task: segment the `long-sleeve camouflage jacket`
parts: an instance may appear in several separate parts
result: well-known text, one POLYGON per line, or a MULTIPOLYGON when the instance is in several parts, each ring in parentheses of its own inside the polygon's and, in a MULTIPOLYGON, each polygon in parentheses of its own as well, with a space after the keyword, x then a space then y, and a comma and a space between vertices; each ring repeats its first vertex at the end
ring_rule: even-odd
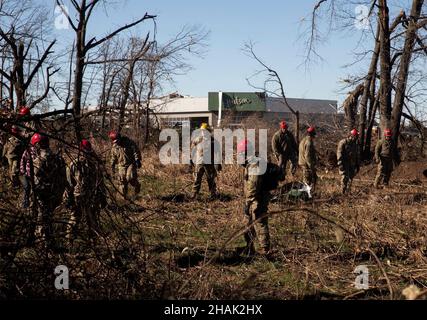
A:
POLYGON ((316 152, 314 144, 314 140, 312 136, 307 136, 300 142, 299 149, 299 165, 302 166, 306 166, 310 168, 310 169, 314 169, 316 164, 317 158, 316 152))
POLYGON ((127 167, 130 165, 135 164, 136 161, 141 161, 141 154, 139 149, 136 143, 132 140, 127 137, 122 136, 117 143, 114 143, 111 150, 110 164, 113 169, 117 166, 122 167, 127 167))
POLYGON ((277 159, 281 156, 285 156, 289 158, 295 157, 298 151, 298 147, 295 139, 293 135, 290 131, 285 131, 287 132, 283 133, 279 129, 274 135, 272 139, 272 149, 277 159))

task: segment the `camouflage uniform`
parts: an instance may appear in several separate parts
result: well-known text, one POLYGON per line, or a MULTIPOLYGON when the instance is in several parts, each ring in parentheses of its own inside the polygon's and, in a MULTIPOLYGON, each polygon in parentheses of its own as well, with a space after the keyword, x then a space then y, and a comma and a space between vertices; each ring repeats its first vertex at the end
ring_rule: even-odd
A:
POLYGON ((350 190, 352 181, 355 176, 358 172, 360 168, 359 148, 357 139, 349 137, 340 141, 338 145, 337 152, 337 156, 339 171, 340 176, 341 174, 341 185, 343 194, 350 190))
POLYGON ((254 242, 257 235, 261 249, 261 253, 268 253, 270 250, 270 238, 268 220, 267 214, 270 197, 270 193, 263 188, 263 185, 265 176, 256 174, 259 168, 259 163, 257 163, 260 159, 252 156, 249 160, 245 168, 244 182, 245 200, 245 217, 246 225, 251 227, 245 232, 244 236, 247 244, 247 248, 252 252, 254 252, 254 242), (260 219, 254 224, 252 223, 258 219, 260 219))
POLYGON ((378 168, 377 173, 374 184, 377 189, 382 181, 385 186, 388 186, 392 171, 393 171, 393 159, 395 155, 393 151, 393 141, 391 140, 383 139, 378 141, 375 150, 375 160, 378 164, 378 168))
POLYGON ((212 197, 216 196, 217 192, 216 185, 216 181, 217 173, 214 162, 214 156, 215 142, 209 131, 205 129, 201 129, 201 135, 193 140, 191 145, 191 149, 196 150, 195 169, 194 173, 195 179, 193 187, 193 197, 197 196, 201 190, 203 176, 206 174, 209 190, 212 197), (211 154, 205 154, 206 149, 210 149, 211 154))
POLYGON ((305 183, 309 185, 314 189, 317 181, 316 165, 317 159, 317 155, 314 144, 314 138, 308 135, 300 142, 299 149, 299 166, 301 166, 303 170, 303 179, 305 183))
POLYGON ((99 231, 99 215, 101 208, 105 207, 106 203, 105 188, 102 171, 93 152, 88 154, 81 154, 67 166, 67 180, 68 184, 67 189, 67 202, 70 209, 72 209, 67 235, 69 236, 75 236, 81 224, 81 220, 85 218, 88 226, 89 233, 91 234, 95 231, 99 231))
POLYGON ((292 133, 288 130, 283 133, 281 129, 274 134, 272 141, 272 149, 278 161, 278 164, 286 175, 287 165, 288 161, 291 161, 291 168, 293 174, 296 169, 297 165, 297 161, 298 147, 295 139, 292 133))
POLYGON ((127 197, 128 187, 129 184, 133 186, 136 194, 140 193, 141 186, 138 180, 137 167, 137 163, 141 161, 141 154, 139 149, 136 143, 132 140, 127 137, 123 136, 115 143, 114 143, 111 151, 111 155, 110 162, 113 173, 115 175, 116 166, 117 164, 118 168, 119 190, 125 198, 127 197))
POLYGON ((59 163, 57 155, 53 154, 49 148, 44 148, 36 147, 36 153, 32 155, 31 153, 34 173, 34 192, 37 202, 37 206, 39 210, 38 215, 38 232, 43 236, 49 245, 52 245, 53 227, 53 215, 55 208, 59 205, 62 200, 65 186, 61 184, 65 179, 65 163, 59 163))
POLYGON ((7 158, 9 167, 9 176, 13 186, 18 187, 20 182, 19 178, 20 172, 19 167, 19 163, 25 148, 23 141, 12 135, 11 135, 7 141, 3 149, 3 156, 7 158))

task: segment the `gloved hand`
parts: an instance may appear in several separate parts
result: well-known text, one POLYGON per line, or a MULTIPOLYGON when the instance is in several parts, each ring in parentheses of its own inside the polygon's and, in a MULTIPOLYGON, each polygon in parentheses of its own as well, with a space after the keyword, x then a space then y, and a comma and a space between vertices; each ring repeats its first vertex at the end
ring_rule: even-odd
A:
POLYGON ((142 164, 140 160, 139 159, 135 161, 135 163, 138 169, 140 169, 142 166, 142 164))
POLYGON ((215 169, 217 172, 221 172, 222 170, 222 165, 221 164, 217 164, 215 165, 215 169))

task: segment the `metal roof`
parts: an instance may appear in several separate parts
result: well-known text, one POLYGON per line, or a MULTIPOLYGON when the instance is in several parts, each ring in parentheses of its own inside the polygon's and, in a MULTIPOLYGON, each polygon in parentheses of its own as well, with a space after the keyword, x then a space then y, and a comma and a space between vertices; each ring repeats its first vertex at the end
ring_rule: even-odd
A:
MULTIPOLYGON (((287 98, 288 103, 294 110, 304 114, 317 113, 323 113, 328 114, 337 113, 337 106, 338 102, 334 100, 303 99, 291 98, 287 98)), ((266 106, 267 112, 278 113, 286 113, 290 112, 284 102, 283 98, 277 98, 267 97, 266 106)))

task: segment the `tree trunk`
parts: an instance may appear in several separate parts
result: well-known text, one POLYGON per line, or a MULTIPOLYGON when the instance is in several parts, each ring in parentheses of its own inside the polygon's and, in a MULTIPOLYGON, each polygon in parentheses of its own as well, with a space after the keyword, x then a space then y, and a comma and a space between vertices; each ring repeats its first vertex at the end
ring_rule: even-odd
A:
POLYGON ((380 118, 381 116, 380 125, 382 130, 389 126, 391 114, 391 91, 392 87, 391 76, 390 39, 389 16, 389 10, 387 0, 379 0, 379 13, 380 35, 380 97, 379 101, 380 105, 380 118))
POLYGON ((365 155, 365 133, 367 117, 367 106, 371 91, 371 85, 374 79, 374 86, 375 84, 375 77, 377 69, 380 47, 379 37, 380 35, 380 25, 378 24, 375 41, 375 46, 367 76, 364 83, 364 88, 360 104, 359 124, 360 140, 359 139, 360 146, 361 158, 364 159, 365 155))
POLYGON ((404 103, 407 84, 408 76, 412 54, 417 36, 417 21, 420 16, 424 0, 413 0, 410 18, 406 33, 406 37, 397 77, 397 82, 395 91, 395 95, 392 114, 392 120, 391 127, 393 131, 393 135, 394 147, 397 147, 397 143, 400 131, 400 125, 404 103))
POLYGON ((353 91, 349 92, 349 94, 345 101, 343 103, 343 107, 345 111, 346 124, 349 129, 352 129, 356 127, 356 123, 357 107, 360 95, 361 95, 364 90, 364 85, 360 83, 353 91))

